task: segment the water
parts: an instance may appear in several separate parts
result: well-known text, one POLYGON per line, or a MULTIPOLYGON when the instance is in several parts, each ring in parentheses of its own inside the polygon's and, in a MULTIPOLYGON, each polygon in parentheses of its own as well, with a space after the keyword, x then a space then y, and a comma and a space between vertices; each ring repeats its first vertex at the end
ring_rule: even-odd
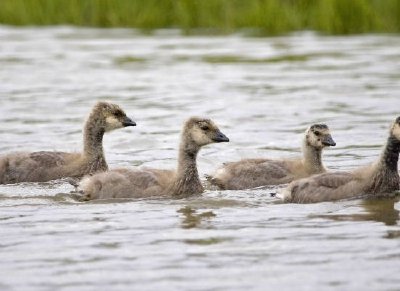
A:
MULTIPOLYGON (((307 32, 274 38, 245 38, 239 35, 218 37, 182 37, 174 31, 160 31, 146 37, 131 30, 80 29, 67 27, 53 28, 0 28, 0 153, 16 150, 54 150, 77 151, 81 149, 81 129, 84 118, 96 100, 110 100, 121 105, 139 126, 112 132, 105 137, 105 152, 110 166, 146 166, 164 168, 175 168, 177 143, 182 122, 191 115, 207 116, 213 119, 230 139, 230 143, 206 146, 200 153, 198 164, 201 175, 212 172, 223 162, 249 157, 267 157, 298 156, 303 131, 311 123, 326 122, 330 127, 337 146, 324 152, 324 163, 332 170, 348 170, 375 160, 386 137, 390 122, 400 114, 400 37, 388 35, 375 36, 326 37, 307 32)), ((181 200, 143 200, 79 202, 69 193, 73 188, 62 181, 0 186, 0 290, 264 290, 269 289, 296 290, 395 290, 399 287, 400 253, 399 200, 358 200, 302 205, 282 204, 267 194, 272 190, 238 191, 207 191, 200 197, 181 200)))

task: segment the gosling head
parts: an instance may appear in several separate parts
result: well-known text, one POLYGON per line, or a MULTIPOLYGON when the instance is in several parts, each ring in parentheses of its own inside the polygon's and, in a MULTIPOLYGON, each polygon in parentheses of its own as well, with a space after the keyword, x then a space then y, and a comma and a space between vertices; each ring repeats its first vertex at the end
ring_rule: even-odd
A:
POLYGON ((225 142, 229 142, 229 138, 222 133, 219 129, 214 122, 209 119, 202 118, 196 117, 191 117, 185 124, 185 129, 184 134, 192 140, 196 145, 200 147, 209 144, 214 143, 225 142))
POLYGON ((306 142, 311 146, 318 149, 323 149, 324 147, 331 146, 335 146, 336 144, 331 135, 328 126, 324 124, 314 124, 309 127, 306 131, 306 142))
POLYGON ((118 105, 106 102, 98 102, 94 107, 91 115, 96 116, 98 121, 103 128, 107 132, 117 129, 130 126, 136 126, 136 124, 133 120, 126 116, 126 114, 118 105))
POLYGON ((391 127, 390 132, 391 136, 395 137, 396 139, 400 141, 400 116, 396 118, 391 127))

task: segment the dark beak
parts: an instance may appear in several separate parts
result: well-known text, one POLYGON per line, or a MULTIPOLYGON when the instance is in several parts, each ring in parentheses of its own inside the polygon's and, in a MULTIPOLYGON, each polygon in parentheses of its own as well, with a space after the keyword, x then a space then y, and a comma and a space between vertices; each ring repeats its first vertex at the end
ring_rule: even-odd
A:
POLYGON ((229 138, 222 133, 223 132, 217 131, 215 137, 214 136, 213 141, 218 142, 229 142, 229 138))
POLYGON ((328 146, 336 146, 336 144, 331 135, 329 134, 323 138, 322 143, 323 145, 328 146))
POLYGON ((136 126, 136 124, 133 120, 128 117, 125 117, 125 118, 122 124, 123 124, 124 127, 132 126, 136 126))

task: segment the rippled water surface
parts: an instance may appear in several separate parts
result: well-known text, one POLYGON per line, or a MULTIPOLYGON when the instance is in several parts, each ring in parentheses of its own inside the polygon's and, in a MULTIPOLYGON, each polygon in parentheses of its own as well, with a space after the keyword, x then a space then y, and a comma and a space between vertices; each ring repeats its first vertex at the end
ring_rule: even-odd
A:
MULTIPOLYGON (((266 38, 247 38, 239 36, 209 37, 183 37, 172 31, 162 31, 146 36, 131 30, 114 30, 62 28, 0 28, 0 153, 16 150, 54 150, 77 151, 81 149, 81 128, 85 116, 97 100, 110 100, 121 105, 137 123, 137 127, 112 132, 105 137, 106 156, 110 166, 175 168, 179 133, 183 120, 192 115, 208 116, 214 120, 232 142, 207 146, 199 154, 198 165, 201 175, 212 172, 223 162, 248 157, 290 157, 299 155, 302 133, 310 123, 323 122, 330 126, 338 146, 325 151, 324 162, 332 170, 348 170, 375 160, 386 137, 389 123, 400 113, 400 36, 378 36, 326 37, 307 32, 284 37, 266 38)), ((64 181, 0 186, 0 290, 274 290, 278 287, 284 290, 397 290, 400 283, 400 233, 399 220, 400 202, 396 200, 358 200, 302 205, 283 204, 270 196, 271 189, 247 191, 207 191, 200 197, 181 200, 143 200, 80 202, 70 194, 72 187, 64 181)))

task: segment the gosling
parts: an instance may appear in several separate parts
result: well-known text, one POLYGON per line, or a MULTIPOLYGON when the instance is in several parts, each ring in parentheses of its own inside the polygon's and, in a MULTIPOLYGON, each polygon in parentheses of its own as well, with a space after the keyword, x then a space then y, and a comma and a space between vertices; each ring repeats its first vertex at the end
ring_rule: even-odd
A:
POLYGON ((398 162, 400 147, 400 116, 390 126, 389 136, 380 156, 376 162, 370 165, 362 167, 351 172, 336 172, 320 174, 304 179, 292 182, 282 193, 282 197, 285 202, 302 203, 313 203, 327 201, 331 201, 361 197, 365 195, 371 195, 374 197, 390 197, 395 191, 400 189, 400 179, 398 171, 398 162))
POLYGON ((84 126, 84 145, 82 153, 72 153, 51 151, 27 152, 16 152, 0 156, 0 184, 9 184, 23 182, 43 182, 67 177, 76 178, 80 178, 86 175, 108 170, 108 167, 104 155, 102 142, 104 133, 117 129, 129 126, 136 126, 135 122, 128 118, 123 110, 117 105, 105 102, 98 102, 93 108, 84 126))
POLYGON ((245 159, 240 161, 227 163, 217 170, 214 176, 209 179, 211 183, 224 190, 235 190, 255 188, 261 186, 285 184, 297 179, 307 177, 314 174, 326 172, 326 170, 322 163, 321 156, 323 149, 328 146, 335 146, 336 144, 331 135, 328 126, 324 124, 314 124, 305 131, 302 150, 303 154, 303 158, 278 160, 266 159, 245 159))
POLYGON ((204 190, 199 177, 196 162, 196 158, 200 148, 211 143, 228 142, 229 140, 218 128, 211 120, 197 117, 192 117, 184 123, 181 138, 178 161, 178 166, 176 171, 169 170, 147 169, 130 169, 124 168, 112 170, 89 177, 85 177, 81 182, 79 188, 84 195, 86 199, 129 198, 143 198, 155 196, 178 198, 184 198, 196 194, 200 194, 204 190))

